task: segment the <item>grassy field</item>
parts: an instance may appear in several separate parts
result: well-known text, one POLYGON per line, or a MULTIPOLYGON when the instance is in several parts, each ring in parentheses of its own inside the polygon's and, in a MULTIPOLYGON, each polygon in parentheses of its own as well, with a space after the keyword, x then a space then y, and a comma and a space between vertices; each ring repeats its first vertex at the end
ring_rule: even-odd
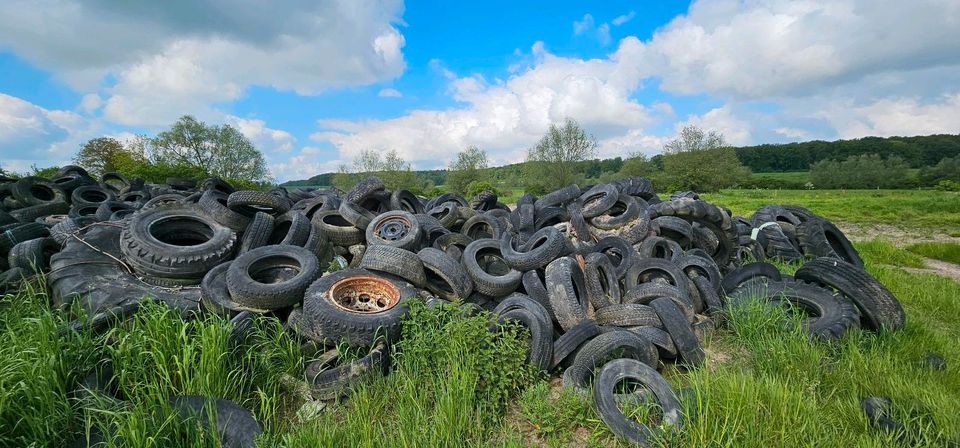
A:
POLYGON ((907 247, 908 250, 915 253, 926 257, 940 260, 956 264, 960 264, 960 244, 954 243, 929 242, 927 243, 918 243, 907 247))
MULTIPOLYGON (((166 398, 177 394, 201 394, 231 399, 252 410, 265 429, 262 446, 565 446, 623 446, 599 419, 588 398, 558 387, 555 377, 524 368, 522 337, 512 328, 497 336, 487 331, 487 317, 460 318, 460 310, 415 308, 403 330, 403 342, 396 347, 391 375, 357 389, 343 403, 327 405, 315 415, 298 414, 304 401, 288 378, 303 378, 304 352, 276 323, 261 322, 252 338, 238 348, 229 347, 230 323, 214 316, 188 322, 159 305, 145 307, 136 318, 99 337, 85 331, 60 337, 55 332, 67 315, 51 311, 44 291, 28 288, 0 300, 0 446, 58 446, 100 431, 113 435, 110 446, 216 446, 206 430, 182 422, 169 407, 166 398), (78 393, 78 382, 105 359, 114 366, 123 403, 101 394, 78 393)), ((833 343, 809 341, 792 320, 760 308, 736 313, 706 341, 707 366, 688 373, 669 364, 663 371, 677 389, 684 389, 685 424, 675 436, 655 441, 655 445, 754 447, 807 446, 943 446, 949 441, 960 441, 960 344, 960 282, 933 275, 900 270, 924 266, 921 256, 935 256, 927 248, 906 250, 881 239, 856 242, 870 272, 902 300, 909 322, 903 331, 877 334, 858 330, 833 343), (892 397, 895 416, 908 426, 902 440, 872 431, 858 406, 862 398, 877 395, 892 397), (944 357, 947 370, 933 370, 925 361, 929 352, 944 357)), ((901 191, 833 192, 811 191, 726 191, 706 198, 748 216, 756 207, 770 203, 795 203, 845 223, 888 225, 895 215, 904 230, 929 232, 960 228, 960 201, 955 193, 901 191)), ((642 420, 649 410, 632 408, 632 413, 642 420)), ((796 266, 781 266, 788 273, 796 266)))
POLYGON ((704 199, 716 204, 728 207, 736 214, 749 217, 757 208, 769 204, 791 204, 802 205, 823 216, 841 223, 891 226, 914 232, 938 232, 945 235, 955 233, 960 227, 960 193, 928 190, 724 190, 719 193, 701 195, 704 199))

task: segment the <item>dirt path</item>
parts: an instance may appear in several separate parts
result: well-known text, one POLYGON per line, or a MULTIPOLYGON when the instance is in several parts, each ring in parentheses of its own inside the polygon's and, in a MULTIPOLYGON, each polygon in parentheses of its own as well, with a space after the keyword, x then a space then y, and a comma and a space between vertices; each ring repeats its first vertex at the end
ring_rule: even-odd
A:
POLYGON ((927 230, 921 231, 905 229, 900 227, 886 224, 856 224, 844 222, 837 222, 838 227, 852 240, 868 240, 876 238, 888 241, 898 247, 902 247, 921 242, 940 241, 956 242, 960 244, 960 238, 948 235, 945 230, 927 230))
POLYGON ((929 258, 922 259, 928 268, 917 268, 901 267, 902 270, 913 273, 917 273, 932 274, 950 278, 960 283, 960 265, 929 258))

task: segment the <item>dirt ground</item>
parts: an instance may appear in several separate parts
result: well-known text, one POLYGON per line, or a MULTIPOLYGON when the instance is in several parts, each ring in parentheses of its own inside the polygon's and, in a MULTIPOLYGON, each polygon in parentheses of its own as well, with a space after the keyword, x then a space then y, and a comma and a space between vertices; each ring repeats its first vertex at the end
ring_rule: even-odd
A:
MULTIPOLYGON (((865 225, 846 223, 837 224, 851 240, 866 240, 878 238, 888 241, 898 247, 903 247, 922 242, 953 242, 960 243, 960 238, 952 237, 942 230, 933 232, 927 231, 923 232, 913 231, 890 225, 881 224, 865 225)), ((928 268, 916 268, 900 267, 904 270, 913 273, 925 273, 938 275, 960 281, 960 265, 929 258, 922 259, 928 268)))

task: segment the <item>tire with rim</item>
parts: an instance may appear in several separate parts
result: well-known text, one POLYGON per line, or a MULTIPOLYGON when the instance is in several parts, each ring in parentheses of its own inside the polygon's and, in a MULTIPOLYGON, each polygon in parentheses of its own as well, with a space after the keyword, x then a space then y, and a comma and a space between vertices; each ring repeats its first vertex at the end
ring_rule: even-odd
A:
POLYGON ((377 215, 366 228, 366 241, 369 246, 384 245, 412 251, 419 249, 423 239, 423 232, 419 220, 410 212, 396 210, 377 215))
POLYGON ((208 217, 194 206, 169 205, 156 207, 136 213, 125 224, 120 236, 120 247, 126 261, 141 273, 162 278, 195 279, 198 283, 206 272, 225 261, 232 256, 237 237, 233 231, 208 217))
POLYGON ((417 295, 417 291, 411 286, 403 282, 391 280, 362 269, 348 269, 334 272, 319 278, 305 291, 303 308, 304 318, 326 339, 333 342, 344 340, 349 344, 355 346, 370 346, 376 338, 383 337, 388 343, 398 336, 402 318, 407 314, 406 302, 417 295))
POLYGON ((895 330, 902 328, 906 322, 906 315, 899 301, 891 292, 872 276, 863 269, 844 261, 828 258, 818 258, 807 263, 796 272, 795 278, 815 283, 835 289, 854 302, 861 313, 861 321, 864 326, 872 330, 877 330, 884 328, 895 330))

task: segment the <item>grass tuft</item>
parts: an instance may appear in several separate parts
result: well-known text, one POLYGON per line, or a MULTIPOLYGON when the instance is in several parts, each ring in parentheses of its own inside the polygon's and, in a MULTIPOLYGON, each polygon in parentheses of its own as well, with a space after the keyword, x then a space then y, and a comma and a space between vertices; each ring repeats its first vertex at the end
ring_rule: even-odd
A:
POLYGON ((960 244, 951 242, 925 242, 911 245, 907 247, 909 251, 923 256, 955 264, 960 264, 960 244))

